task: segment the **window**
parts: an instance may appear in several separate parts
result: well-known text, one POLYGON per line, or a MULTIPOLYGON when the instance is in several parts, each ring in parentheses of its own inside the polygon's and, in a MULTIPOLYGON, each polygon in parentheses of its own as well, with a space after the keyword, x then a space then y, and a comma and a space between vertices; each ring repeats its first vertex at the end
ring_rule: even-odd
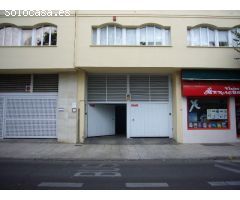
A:
POLYGON ((4 28, 0 28, 0 46, 3 46, 4 42, 4 38, 5 30, 4 28))
POLYGON ((28 29, 24 30, 22 30, 22 40, 20 41, 22 41, 21 45, 24 46, 31 46, 32 42, 32 30, 28 29))
POLYGON ((121 45, 122 43, 122 29, 118 27, 116 27, 116 45, 121 45))
POLYGON ((12 27, 6 26, 0 28, 0 46, 53 46, 57 44, 57 28, 53 26, 43 26, 36 28, 26 28, 12 27))
POLYGON ((97 30, 98 29, 94 28, 92 30, 92 41, 93 45, 96 45, 97 43, 97 30))
POLYGON ((136 45, 136 29, 130 28, 132 29, 129 28, 127 29, 126 30, 126 45, 136 45))
POLYGON ((121 45, 122 43, 122 28, 115 26, 111 25, 113 26, 107 26, 99 28, 93 28, 92 31, 92 44, 97 45, 121 45))
POLYGON ((92 44, 97 45, 132 45, 151 46, 170 45, 170 30, 165 28, 161 28, 157 26, 147 26, 136 28, 128 28, 120 27, 113 25, 109 25, 104 27, 98 28, 93 28, 92 31, 92 44))
POLYGON ((189 47, 190 46, 196 46, 223 47, 230 47, 234 46, 235 43, 234 40, 236 37, 235 33, 237 29, 238 30, 240 31, 239 28, 235 28, 231 30, 219 30, 207 27, 200 27, 196 28, 192 28, 188 30, 187 39, 189 47))
POLYGON ((240 28, 235 28, 233 29, 232 30, 232 37, 233 41, 232 45, 235 47, 239 47, 240 45, 239 38, 238 40, 237 35, 240 35, 240 28))
POLYGON ((100 29, 100 44, 102 45, 106 45, 107 43, 107 27, 104 27, 100 29))
POLYGON ((199 27, 201 28, 194 28, 190 30, 188 30, 188 45, 193 46, 215 46, 215 33, 213 29, 204 27, 199 27))
POLYGON ((229 46, 228 41, 228 31, 218 31, 219 45, 220 46, 229 46))
POLYGON ((188 98, 187 102, 188 106, 187 105, 188 113, 188 128, 191 129, 225 129, 229 128, 229 121, 230 121, 228 113, 228 99, 226 98, 188 98))
POLYGON ((165 45, 169 45, 170 43, 170 31, 167 29, 163 29, 159 27, 155 26, 148 26, 140 28, 140 45, 147 45, 151 46, 158 45, 156 46, 165 45))

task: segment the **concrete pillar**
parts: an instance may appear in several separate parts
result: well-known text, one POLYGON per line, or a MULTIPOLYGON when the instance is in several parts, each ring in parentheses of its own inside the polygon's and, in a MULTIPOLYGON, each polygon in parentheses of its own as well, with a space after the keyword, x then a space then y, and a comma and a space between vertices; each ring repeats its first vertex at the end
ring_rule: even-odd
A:
POLYGON ((181 72, 179 71, 173 74, 172 84, 173 94, 173 136, 176 141, 180 143, 183 143, 183 136, 182 117, 182 104, 181 85, 181 72))
POLYGON ((85 138, 85 134, 86 130, 85 125, 86 124, 85 121, 86 121, 85 117, 86 95, 86 87, 87 89, 86 82, 86 77, 87 79, 86 72, 84 71, 79 69, 77 72, 78 85, 77 92, 78 95, 77 96, 78 103, 79 115, 78 113, 79 119, 78 136, 78 142, 83 143, 85 138))
POLYGON ((78 118, 77 112, 72 112, 72 107, 75 103, 77 106, 77 73, 75 72, 65 72, 59 74, 59 83, 58 100, 57 121, 57 137, 59 142, 72 143, 76 143, 77 139, 77 116, 78 118))

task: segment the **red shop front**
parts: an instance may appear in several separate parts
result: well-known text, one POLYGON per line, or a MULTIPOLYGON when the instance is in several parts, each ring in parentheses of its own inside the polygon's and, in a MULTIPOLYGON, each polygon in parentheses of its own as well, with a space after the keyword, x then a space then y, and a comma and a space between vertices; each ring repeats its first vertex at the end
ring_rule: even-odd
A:
POLYGON ((215 130, 230 129, 231 123, 229 102, 230 98, 235 98, 236 120, 236 127, 238 136, 240 136, 240 82, 228 81, 210 81, 194 80, 190 81, 186 80, 182 80, 182 95, 187 98, 187 106, 188 112, 187 121, 189 130, 193 130, 206 129, 210 130, 211 129, 215 130))

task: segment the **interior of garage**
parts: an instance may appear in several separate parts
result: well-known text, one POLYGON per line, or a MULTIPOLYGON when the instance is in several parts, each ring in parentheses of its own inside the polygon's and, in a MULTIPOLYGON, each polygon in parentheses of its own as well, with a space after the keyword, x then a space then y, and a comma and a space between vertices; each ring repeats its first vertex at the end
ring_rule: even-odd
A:
POLYGON ((126 137, 126 130, 127 122, 126 124, 127 119, 126 106, 126 104, 122 104, 118 105, 115 105, 115 132, 117 136, 121 136, 126 137))

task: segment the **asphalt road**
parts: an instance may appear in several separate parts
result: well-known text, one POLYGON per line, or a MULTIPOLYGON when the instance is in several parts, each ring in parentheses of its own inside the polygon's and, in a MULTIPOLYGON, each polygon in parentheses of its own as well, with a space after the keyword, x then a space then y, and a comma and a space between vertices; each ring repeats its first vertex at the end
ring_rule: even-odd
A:
POLYGON ((80 190, 103 189, 154 189, 158 190, 169 189, 240 189, 240 160, 219 160, 215 161, 211 160, 174 160, 162 161, 154 160, 132 161, 64 161, 20 160, 0 160, 0 189, 31 189, 35 190, 46 189, 76 189, 80 190))

